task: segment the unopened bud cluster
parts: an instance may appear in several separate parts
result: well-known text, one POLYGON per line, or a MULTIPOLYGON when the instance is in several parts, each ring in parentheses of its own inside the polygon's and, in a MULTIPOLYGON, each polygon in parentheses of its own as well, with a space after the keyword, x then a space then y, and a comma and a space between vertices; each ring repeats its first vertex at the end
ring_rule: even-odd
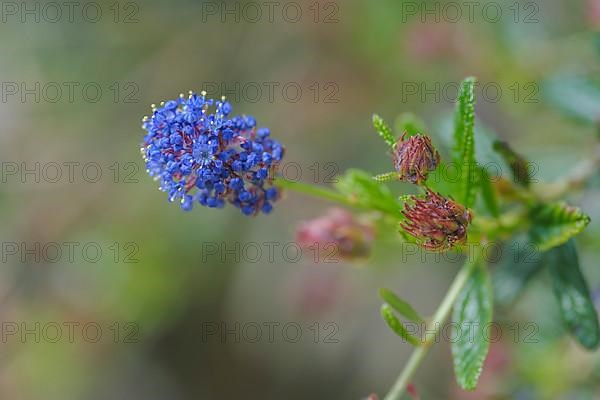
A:
POLYGON ((402 213, 407 219, 400 226, 408 233, 417 239, 417 243, 423 247, 435 251, 443 251, 451 248, 456 244, 465 244, 467 237, 467 227, 472 217, 470 211, 460 204, 428 189, 424 199, 413 195, 406 203, 402 213))
MULTIPOLYGON (((410 196, 404 207, 402 213, 405 219, 400 225, 407 233, 414 237, 420 246, 433 251, 441 251, 449 249, 455 245, 465 243, 467 238, 467 227, 472 217, 470 211, 460 204, 428 189, 425 196, 410 196)), ((440 162, 440 155, 434 147, 430 137, 418 134, 406 138, 406 132, 394 146, 393 159, 394 167, 398 175, 398 179, 422 186, 426 181, 429 173, 437 168, 440 162)))
POLYGON ((426 181, 430 171, 434 171, 440 163, 440 155, 433 146, 430 137, 422 135, 415 135, 405 139, 406 134, 405 132, 395 145, 393 157, 394 168, 398 173, 398 179, 419 185, 426 181))

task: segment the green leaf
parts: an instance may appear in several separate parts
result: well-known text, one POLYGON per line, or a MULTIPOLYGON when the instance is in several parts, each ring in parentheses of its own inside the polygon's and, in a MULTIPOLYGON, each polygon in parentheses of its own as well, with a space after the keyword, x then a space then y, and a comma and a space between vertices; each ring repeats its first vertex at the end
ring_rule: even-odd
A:
POLYGON ((539 251, 545 251, 566 242, 570 238, 580 233, 590 222, 590 218, 578 208, 562 203, 552 203, 538 206, 531 211, 531 217, 533 225, 531 232, 532 237, 534 241, 539 247, 539 251))
POLYGON ((485 170, 480 168, 480 180, 481 194, 483 202, 490 214, 494 217, 499 218, 500 212, 496 190, 493 185, 491 181, 491 177, 487 174, 485 170))
POLYGON ((454 362, 454 368, 457 382, 462 389, 472 390, 476 387, 489 347, 489 342, 484 331, 488 328, 492 321, 492 311, 493 299, 488 270, 484 265, 478 265, 472 273, 465 287, 458 297, 453 310, 453 322, 460 327, 460 334, 452 344, 452 351, 454 362))
POLYGON ((389 305, 395 310, 403 316, 412 322, 421 323, 424 321, 422 318, 414 309, 409 303, 403 300, 396 295, 390 290, 382 287, 379 291, 379 296, 389 305))
MULTIPOLYGON (((485 125, 476 118, 474 131, 475 143, 475 159, 478 165, 493 177, 501 176, 510 181, 510 177, 504 174, 511 171, 510 167, 503 157, 494 148, 495 143, 499 141, 497 133, 491 128, 485 125)), ((439 135, 439 139, 447 146, 453 149, 455 146, 453 138, 453 121, 451 115, 445 115, 438 123, 436 127, 436 131, 439 135)))
POLYGON ((373 126, 386 143, 391 147, 395 146, 396 140, 390 128, 380 116, 374 113, 372 118, 373 122, 373 126))
POLYGON ((387 304, 383 304, 380 309, 381 315, 384 320, 393 332, 394 332, 404 340, 408 342, 414 346, 420 346, 421 344, 418 338, 410 335, 400 320, 395 316, 391 307, 387 304))
POLYGON ((523 157, 517 153, 506 143, 498 140, 493 143, 493 149, 502 156, 512 172, 515 182, 525 187, 529 186, 532 179, 528 166, 528 162, 523 157))
POLYGON ((461 173, 458 188, 457 200, 467 207, 471 208, 474 202, 476 193, 478 176, 475 157, 474 120, 475 120, 474 105, 475 105, 474 92, 475 78, 469 77, 462 82, 461 88, 454 120, 454 131, 453 138, 454 142, 453 153, 453 161, 460 167, 461 173))
POLYGON ((503 257, 495 268, 492 280, 494 291, 494 297, 497 304, 504 306, 512 305, 523 291, 526 286, 533 277, 540 271, 545 264, 542 254, 526 235, 521 235, 509 242, 503 249, 503 257))
POLYGON ((371 175, 363 171, 355 169, 349 169, 343 176, 339 177, 338 182, 335 183, 335 187, 339 192, 348 197, 351 202, 364 208, 376 210, 399 217, 403 217, 400 211, 401 206, 387 186, 380 184, 373 179, 371 175))
POLYGON ((596 349, 600 343, 600 329, 597 313, 589 292, 588 286, 579 266, 577 253, 573 239, 559 247, 556 247, 548 253, 546 258, 552 279, 555 296, 558 300, 561 315, 566 328, 576 339, 581 345, 590 350, 596 349))
POLYGON ((396 132, 400 132, 402 133, 406 132, 408 136, 412 136, 418 134, 425 134, 426 130, 425 124, 419 117, 412 113, 401 113, 396 119, 394 125, 396 132))

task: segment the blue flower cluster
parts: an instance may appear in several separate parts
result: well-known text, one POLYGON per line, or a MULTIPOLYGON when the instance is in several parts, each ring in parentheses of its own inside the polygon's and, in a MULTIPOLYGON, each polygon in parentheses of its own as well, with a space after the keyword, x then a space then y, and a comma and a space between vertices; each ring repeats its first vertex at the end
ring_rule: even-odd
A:
POLYGON ((144 118, 142 127, 147 131, 141 151, 146 163, 147 173, 160 182, 160 190, 167 192, 169 201, 180 201, 183 209, 189 212, 196 201, 205 207, 222 208, 228 201, 247 215, 255 215, 260 212, 269 213, 272 209, 272 203, 279 198, 279 190, 273 186, 274 174, 284 154, 284 147, 270 136, 269 128, 256 128, 256 120, 251 116, 239 116, 229 117, 233 107, 224 98, 217 102, 206 98, 206 92, 197 95, 191 91, 189 96, 161 103, 158 109, 153 104, 153 116, 144 118))

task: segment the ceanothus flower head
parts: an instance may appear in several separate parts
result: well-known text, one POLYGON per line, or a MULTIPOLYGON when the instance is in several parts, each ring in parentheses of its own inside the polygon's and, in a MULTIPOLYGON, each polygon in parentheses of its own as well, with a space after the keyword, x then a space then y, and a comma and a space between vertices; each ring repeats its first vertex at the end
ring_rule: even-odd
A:
POLYGON ((269 128, 257 128, 254 117, 245 115, 229 117, 233 107, 223 98, 217 102, 206 98, 205 91, 198 95, 190 91, 189 96, 180 95, 179 99, 164 102, 157 108, 152 104, 153 113, 150 118, 144 117, 142 127, 147 131, 141 148, 148 174, 158 180, 160 190, 167 193, 169 201, 180 201, 182 209, 189 211, 196 202, 209 208, 221 208, 228 202, 238 208, 246 215, 255 215, 260 212, 269 213, 272 209, 272 203, 280 197, 279 189, 273 187, 273 176, 284 154, 284 147, 270 136, 269 128))

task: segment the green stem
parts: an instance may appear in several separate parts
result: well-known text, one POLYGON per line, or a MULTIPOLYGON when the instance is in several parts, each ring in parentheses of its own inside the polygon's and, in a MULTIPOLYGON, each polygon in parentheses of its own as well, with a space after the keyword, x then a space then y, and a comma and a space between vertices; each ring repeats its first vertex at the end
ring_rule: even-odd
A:
POLYGON ((287 180, 281 177, 277 177, 276 182, 276 186, 292 190, 296 192, 331 201, 340 203, 347 206, 356 207, 357 205, 349 200, 348 198, 330 189, 301 182, 287 180))
POLYGON ((426 339, 422 345, 415 349, 405 367, 384 399, 385 400, 399 400, 413 376, 435 341, 435 337, 438 335, 442 325, 448 317, 455 302, 458 296, 468 281, 468 279, 478 262, 477 256, 472 260, 467 260, 457 275, 441 303, 432 318, 430 323, 433 329, 433 335, 426 339))

